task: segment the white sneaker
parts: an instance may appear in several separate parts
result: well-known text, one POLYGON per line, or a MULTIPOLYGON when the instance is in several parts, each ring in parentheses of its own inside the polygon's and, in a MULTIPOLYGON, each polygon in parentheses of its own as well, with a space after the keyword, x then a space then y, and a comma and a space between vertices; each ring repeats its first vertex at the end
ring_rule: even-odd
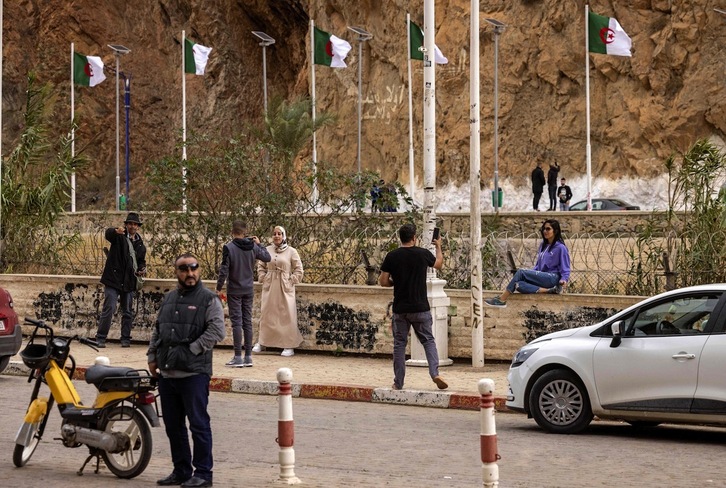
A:
POLYGON ((294 349, 283 349, 281 356, 285 357, 289 357, 294 355, 294 349))
POLYGON ((258 343, 257 343, 253 346, 252 351, 252 352, 256 353, 260 353, 262 350, 262 346, 258 343))

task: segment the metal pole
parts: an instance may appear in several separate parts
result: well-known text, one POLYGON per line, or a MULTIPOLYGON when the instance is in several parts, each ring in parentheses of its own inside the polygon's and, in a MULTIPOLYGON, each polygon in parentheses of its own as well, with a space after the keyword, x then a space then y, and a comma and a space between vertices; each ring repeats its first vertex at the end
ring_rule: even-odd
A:
POLYGON ((119 199, 120 195, 120 166, 119 162, 120 154, 119 111, 119 60, 120 56, 118 52, 115 52, 116 68, 116 72, 115 76, 116 80, 116 165, 115 200, 115 207, 116 211, 120 211, 120 203, 119 199))
POLYGON ((498 81, 498 64, 499 36, 501 32, 501 28, 495 25, 494 34, 495 45, 494 66, 494 189, 493 198, 495 213, 499 213, 499 186, 498 163, 498 81))
POLYGON ((125 195, 127 208, 128 208, 130 196, 130 80, 131 76, 129 75, 128 77, 124 76, 125 92, 125 195))
MULTIPOLYGON (((70 77, 71 99, 71 157, 73 161, 75 158, 75 137, 74 116, 74 105, 75 101, 74 96, 74 43, 71 43, 71 68, 70 77)), ((71 173, 71 212, 76 213, 76 182, 75 163, 71 173)), ((2 4, 2 0, 0 0, 0 5, 2 4)))
POLYGON ((264 108, 265 114, 267 114, 268 106, 267 81, 266 80, 267 77, 266 72, 267 72, 266 67, 266 46, 263 42, 262 47, 263 69, 263 82, 264 104, 264 108))
POLYGON ((470 157, 470 213, 471 269, 471 310, 472 344, 472 367, 484 367, 484 360, 482 278, 481 233, 481 211, 480 200, 481 196, 480 145, 480 98, 479 31, 479 0, 471 0, 470 9, 470 157))
POLYGON ((361 126, 362 122, 361 118, 362 110, 362 45, 363 41, 359 36, 358 63, 358 121, 357 146, 357 167, 359 178, 361 171, 361 126))

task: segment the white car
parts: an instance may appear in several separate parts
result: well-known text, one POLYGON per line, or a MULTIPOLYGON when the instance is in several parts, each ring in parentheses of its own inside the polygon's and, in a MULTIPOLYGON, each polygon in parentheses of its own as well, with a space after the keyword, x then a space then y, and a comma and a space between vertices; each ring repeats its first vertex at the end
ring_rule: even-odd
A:
POLYGON ((602 419, 622 419, 636 426, 653 426, 663 422, 726 425, 726 284, 713 284, 673 290, 645 300, 622 311, 598 324, 555 332, 536 339, 520 349, 515 355, 508 374, 509 388, 506 406, 534 418, 539 426, 551 432, 570 434, 584 430, 595 415, 602 419))

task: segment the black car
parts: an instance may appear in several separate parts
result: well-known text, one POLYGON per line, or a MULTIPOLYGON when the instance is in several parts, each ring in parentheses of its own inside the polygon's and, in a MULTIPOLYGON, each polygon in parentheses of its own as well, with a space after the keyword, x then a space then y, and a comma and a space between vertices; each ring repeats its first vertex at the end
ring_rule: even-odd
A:
MULTIPOLYGON (((592 200, 592 210, 612 211, 635 210, 640 210, 640 206, 632 205, 619 199, 607 198, 596 198, 592 200)), ((582 200, 570 206, 569 211, 582 211, 587 210, 587 200, 582 200)))
POLYGON ((18 322, 18 318, 13 306, 13 301, 11 295, 7 290, 0 288, 0 373, 8 366, 11 356, 16 355, 21 346, 22 340, 22 329, 18 322))

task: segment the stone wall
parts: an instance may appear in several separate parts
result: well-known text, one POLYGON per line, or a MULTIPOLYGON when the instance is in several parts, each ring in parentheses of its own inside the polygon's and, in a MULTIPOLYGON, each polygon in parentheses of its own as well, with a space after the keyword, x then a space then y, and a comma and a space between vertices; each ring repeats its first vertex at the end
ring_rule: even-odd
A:
MULTIPOLYGON (((392 354, 392 340, 390 325, 392 290, 374 286, 314 285, 297 285, 298 325, 305 339, 300 349, 306 350, 369 354, 392 354)), ((638 301, 640 297, 582 295, 515 295, 508 302, 507 309, 484 308, 484 343, 486 360, 509 361, 516 350, 529 340, 546 332, 594 323, 638 301)), ((95 336, 97 318, 103 305, 103 287, 95 276, 0 275, 0 285, 11 293, 20 320, 27 316, 46 320, 64 335, 95 336)), ((471 358, 470 291, 446 290, 452 302, 449 311, 449 358, 471 358)), ((176 284, 174 280, 148 280, 135 303, 136 313, 133 334, 133 340, 148 341, 161 297, 176 284)), ((257 285, 252 317, 256 332, 259 315, 259 285, 257 285)), ((120 316, 116 315, 109 338, 118 340, 120 316)), ((231 345, 232 340, 230 331, 223 344, 231 345)), ((494 296, 493 292, 484 292, 484 298, 494 296)))

